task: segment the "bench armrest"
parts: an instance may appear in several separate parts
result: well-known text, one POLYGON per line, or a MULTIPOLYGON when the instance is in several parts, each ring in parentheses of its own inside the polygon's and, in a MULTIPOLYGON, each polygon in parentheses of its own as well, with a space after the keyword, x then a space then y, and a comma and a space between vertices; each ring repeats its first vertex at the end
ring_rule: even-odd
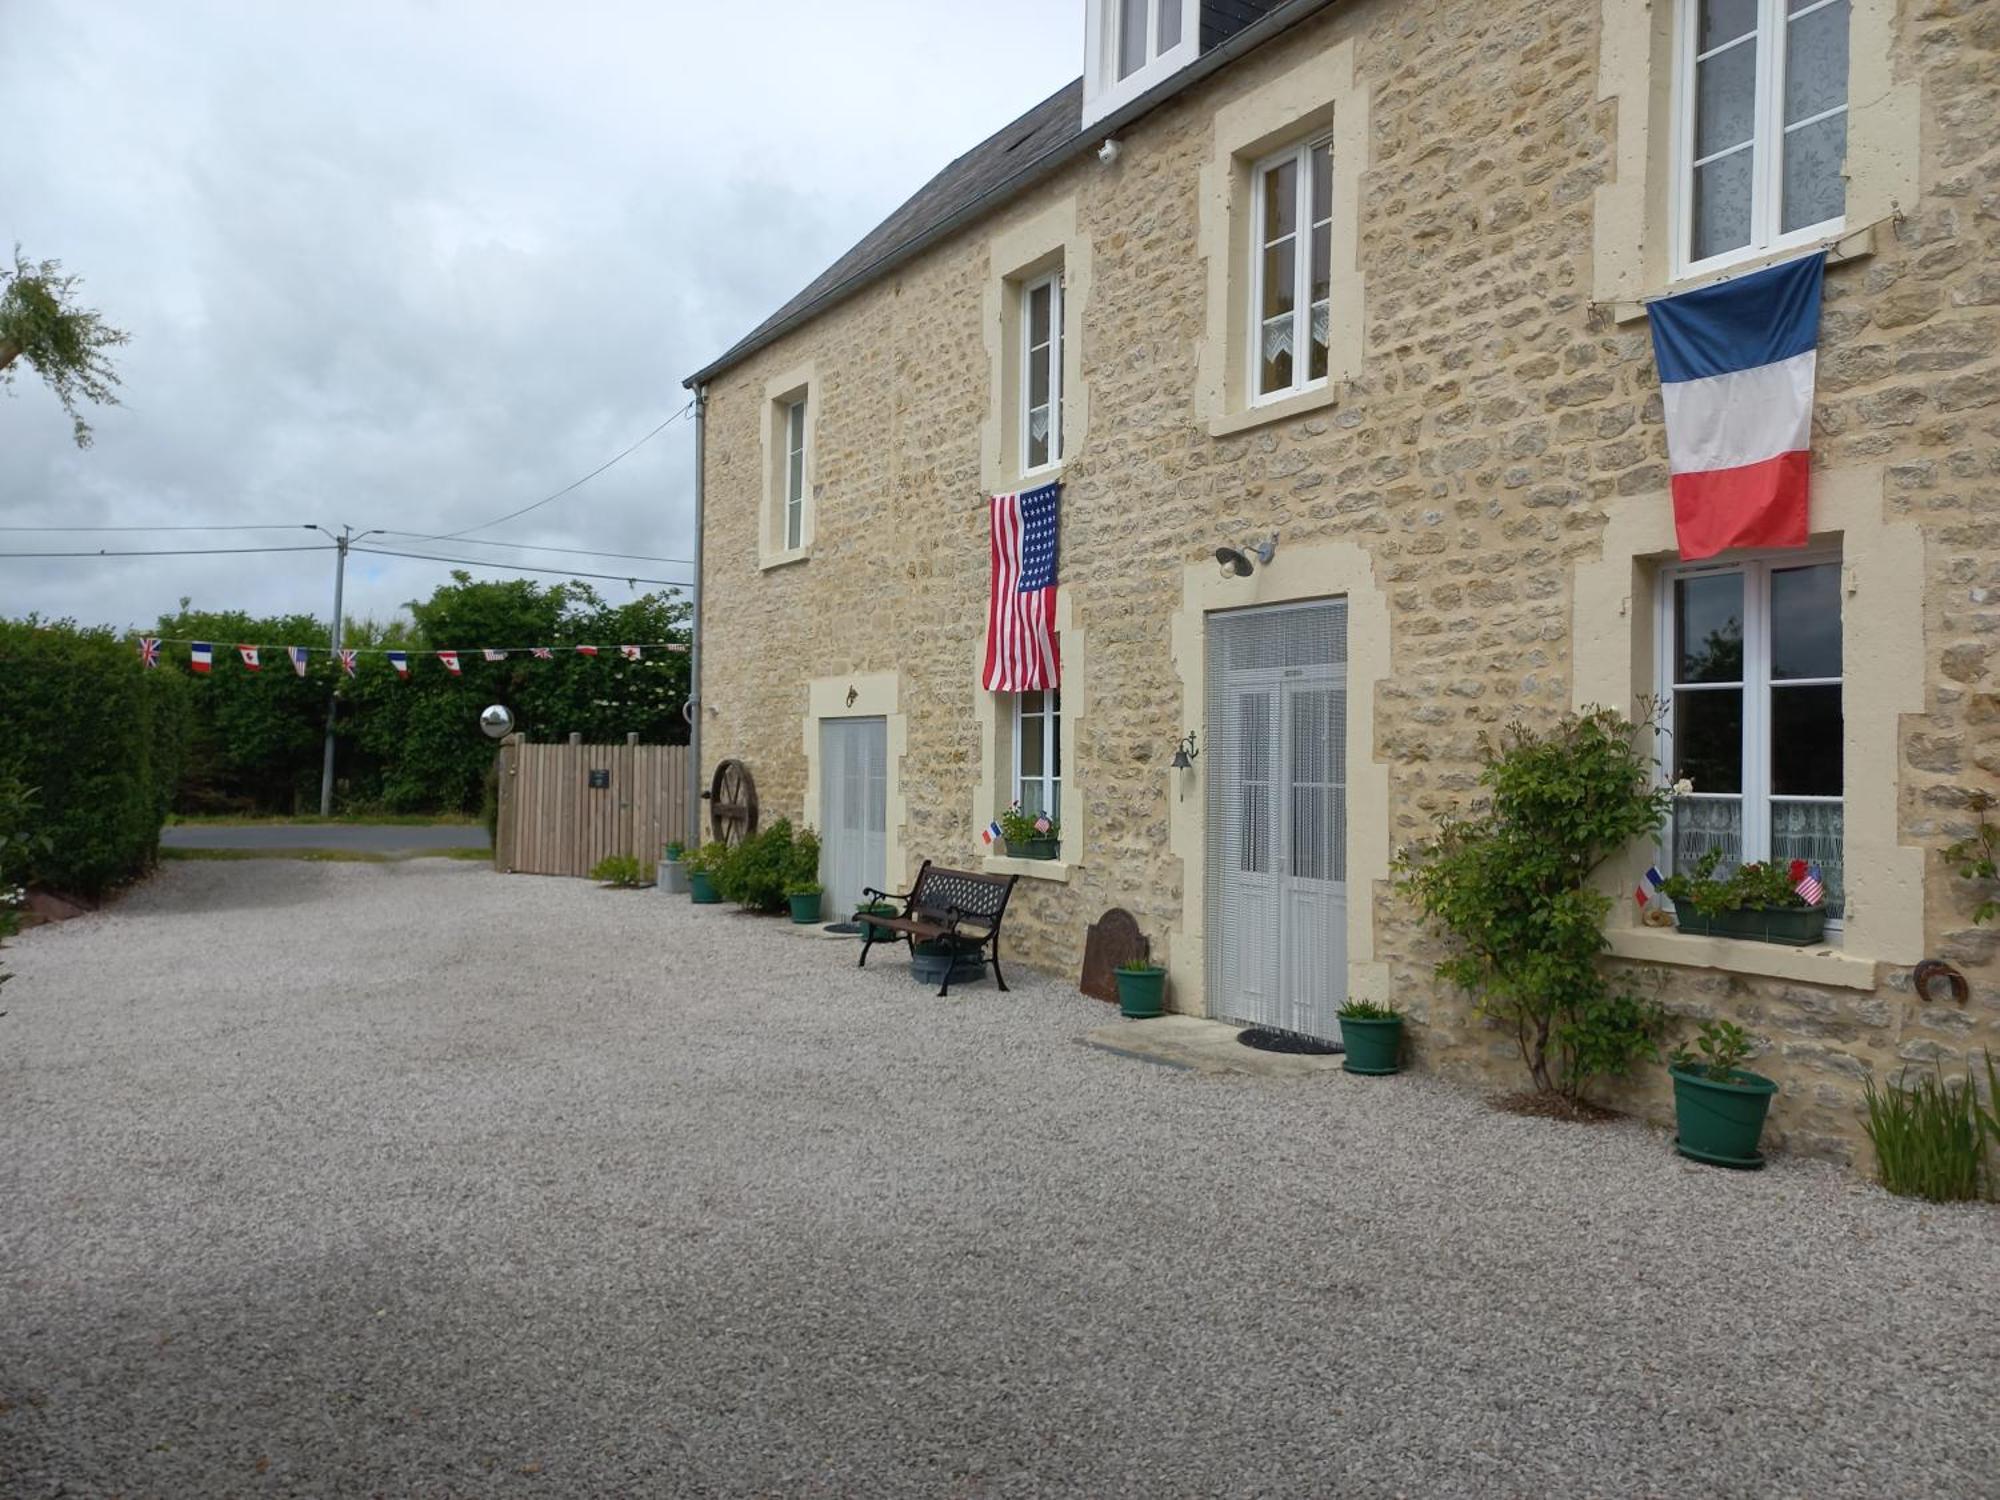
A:
POLYGON ((902 902, 907 904, 915 892, 905 893, 899 893, 881 890, 871 887, 864 887, 862 894, 866 897, 880 900, 902 902))

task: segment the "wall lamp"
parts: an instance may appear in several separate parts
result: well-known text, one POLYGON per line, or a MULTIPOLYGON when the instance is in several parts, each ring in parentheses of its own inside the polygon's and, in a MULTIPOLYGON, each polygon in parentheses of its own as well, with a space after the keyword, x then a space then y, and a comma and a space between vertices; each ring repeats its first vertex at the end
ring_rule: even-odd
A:
POLYGON ((1248 543, 1242 548, 1226 546, 1217 548, 1214 555, 1224 578, 1251 576, 1256 565, 1269 565, 1277 549, 1278 533, 1274 532, 1270 537, 1260 542, 1248 543))

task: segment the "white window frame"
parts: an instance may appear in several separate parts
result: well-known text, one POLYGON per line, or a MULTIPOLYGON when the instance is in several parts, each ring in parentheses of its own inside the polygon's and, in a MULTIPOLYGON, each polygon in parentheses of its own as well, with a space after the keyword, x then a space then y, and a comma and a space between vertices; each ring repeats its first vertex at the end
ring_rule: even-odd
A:
POLYGON ((1151 0, 1147 7, 1147 59, 1127 77, 1118 78, 1120 0, 1086 0, 1085 91, 1081 124, 1086 128, 1135 98, 1198 57, 1200 10, 1197 0, 1151 0), (1162 54, 1157 49, 1158 18, 1162 3, 1180 6, 1180 42, 1162 54))
POLYGON ((1029 811, 1029 800, 1023 791, 1031 785, 1040 788, 1036 801, 1052 822, 1060 823, 1060 796, 1063 772, 1049 769, 1059 765, 1061 697, 1059 688, 1042 691, 1044 711, 1036 716, 1042 744, 1042 775, 1032 778, 1023 777, 1022 747, 1026 716, 1023 711, 1025 693, 1011 694, 1012 742, 1012 801, 1025 811, 1029 811))
MULTIPOLYGON (((1785 0, 1757 0, 1759 11, 1754 37, 1759 53, 1753 108, 1754 134, 1746 149, 1753 151, 1750 242, 1699 260, 1690 255, 1693 230, 1694 154, 1697 42, 1701 0, 1678 0, 1675 55, 1671 197, 1672 263, 1674 279, 1690 277, 1838 236, 1845 226, 1846 213, 1788 232, 1781 232, 1783 181, 1781 145, 1786 134, 1851 109, 1851 90, 1839 106, 1788 126, 1783 122, 1786 27, 1838 1, 1823 0, 1795 14, 1788 14, 1785 0)), ((1853 6, 1849 6, 1849 40, 1852 44, 1853 6)), ((1849 146, 1854 122, 1849 114, 1849 146)))
MULTIPOLYGON (((1773 686, 1770 665, 1770 592, 1772 572, 1827 563, 1839 569, 1843 556, 1837 547, 1759 553, 1728 561, 1668 565, 1659 569, 1656 586, 1655 683, 1663 701, 1658 773, 1662 784, 1669 784, 1680 775, 1674 741, 1673 697, 1677 691, 1705 691, 1700 686, 1676 689, 1675 582, 1692 577, 1732 573, 1744 575, 1742 761, 1740 794, 1742 861, 1768 861, 1771 857, 1771 780, 1770 703, 1773 686)), ((1848 707, 1845 691, 1848 637, 1845 599, 1842 595, 1842 677, 1781 679, 1785 687, 1836 685, 1842 689, 1843 724, 1848 707)), ((1658 867, 1671 875, 1674 850, 1671 821, 1658 867)), ((1845 804, 1843 796, 1785 796, 1778 800, 1845 804)), ((1839 933, 1841 912, 1828 911, 1828 932, 1839 933)), ((1843 769, 1848 761, 1846 736, 1843 728, 1843 769)), ((1698 784, 1694 795, 1705 795, 1698 784)))
MULTIPOLYGON (((1318 133, 1256 163, 1252 170, 1249 229, 1248 376, 1249 404, 1254 407, 1325 387, 1330 377, 1304 378, 1310 368, 1312 237, 1316 224, 1312 217, 1311 153, 1323 146, 1328 150, 1330 179, 1335 168, 1331 133, 1318 133), (1289 161, 1295 162, 1294 297, 1293 383, 1268 390, 1261 387, 1263 365, 1262 348, 1266 202, 1265 182, 1269 171, 1289 161)), ((1332 366, 1331 329, 1332 290, 1330 277, 1328 366, 1332 366)), ((1331 253, 1332 219, 1330 191, 1327 225, 1331 253)))
POLYGON ((809 393, 804 393, 784 404, 784 480, 781 523, 782 545, 788 552, 803 547, 805 530, 805 486, 807 433, 806 408, 809 393))
POLYGON ((1020 354, 1018 395, 1019 423, 1018 467, 1022 476, 1037 475, 1059 468, 1063 458, 1063 272, 1059 269, 1021 284, 1019 291, 1020 354), (1050 292, 1050 339, 1043 356, 1047 361, 1050 416, 1049 458, 1039 464, 1030 463, 1031 438, 1030 434, 1032 375, 1035 358, 1031 312, 1033 294, 1045 288, 1050 292))

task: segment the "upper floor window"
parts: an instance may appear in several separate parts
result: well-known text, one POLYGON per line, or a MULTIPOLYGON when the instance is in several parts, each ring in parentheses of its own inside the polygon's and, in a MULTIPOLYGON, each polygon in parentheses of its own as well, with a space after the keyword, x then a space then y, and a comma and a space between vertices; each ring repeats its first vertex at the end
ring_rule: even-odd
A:
POLYGON ((1845 208, 1844 167, 1847 143, 1849 0, 1682 0, 1676 136, 1677 269, 1684 275, 1821 238, 1840 230, 1845 208))
POLYGON ((1059 819, 1061 810, 1060 691, 1018 693, 1014 698, 1015 713, 1014 800, 1026 815, 1043 814, 1053 820, 1059 819))
POLYGON ((1251 334, 1251 394, 1253 401, 1287 395, 1324 382, 1328 375, 1332 178, 1330 138, 1322 138, 1299 145, 1259 164, 1254 174, 1252 200, 1251 334))
POLYGON ((1083 123, 1086 127, 1139 95, 1196 57, 1200 27, 1195 0, 1087 0, 1083 123))
POLYGON ((1818 863, 1830 914, 1841 912, 1843 899, 1843 691, 1840 558, 1791 553, 1771 558, 1666 570, 1661 579, 1660 679, 1668 706, 1663 763, 1669 777, 1691 780, 1693 793, 1677 800, 1672 820, 1670 861, 1684 870, 1709 849, 1719 849, 1724 869, 1748 861, 1818 863))
POLYGON ((1021 416, 1020 467, 1023 474, 1059 464, 1062 456, 1062 404, 1063 320, 1061 272, 1055 272, 1023 285, 1020 294, 1022 351, 1019 408, 1021 416))
POLYGON ((804 534, 806 431, 806 397, 801 397, 786 403, 784 424, 785 442, 784 465, 783 518, 784 547, 789 550, 802 547, 804 534))

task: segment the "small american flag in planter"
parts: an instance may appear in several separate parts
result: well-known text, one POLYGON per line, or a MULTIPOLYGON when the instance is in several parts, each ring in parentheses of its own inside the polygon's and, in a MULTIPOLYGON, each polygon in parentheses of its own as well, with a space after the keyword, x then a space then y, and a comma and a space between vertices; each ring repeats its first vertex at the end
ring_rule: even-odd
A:
POLYGON ((1823 900, 1825 895, 1821 867, 1815 862, 1809 863, 1794 859, 1789 868, 1796 892, 1808 906, 1818 906, 1823 900))

